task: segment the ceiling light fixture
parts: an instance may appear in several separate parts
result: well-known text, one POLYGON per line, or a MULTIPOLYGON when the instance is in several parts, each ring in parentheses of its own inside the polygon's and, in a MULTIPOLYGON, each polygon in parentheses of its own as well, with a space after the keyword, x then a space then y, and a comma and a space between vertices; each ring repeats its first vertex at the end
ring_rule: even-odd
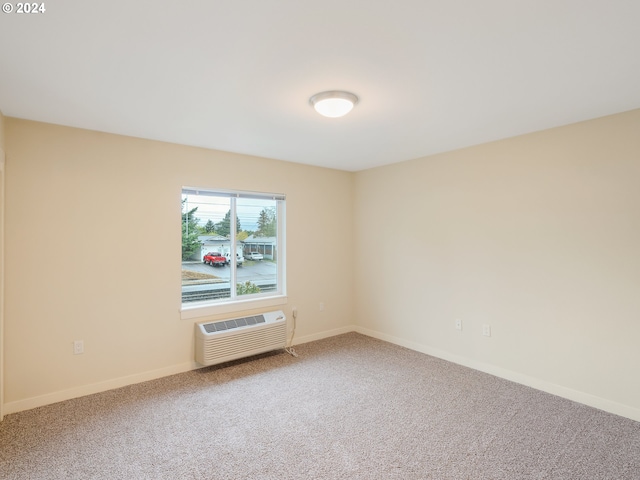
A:
POLYGON ((309 100, 310 105, 312 105, 317 112, 324 116, 332 118, 342 117, 351 111, 354 106, 358 103, 358 97, 351 93, 343 91, 327 91, 313 95, 309 100))

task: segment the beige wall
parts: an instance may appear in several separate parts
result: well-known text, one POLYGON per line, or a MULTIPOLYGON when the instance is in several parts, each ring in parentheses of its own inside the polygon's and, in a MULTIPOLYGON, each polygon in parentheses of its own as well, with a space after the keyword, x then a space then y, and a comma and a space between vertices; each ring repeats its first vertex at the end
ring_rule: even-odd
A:
POLYGON ((353 329, 640 420, 640 385, 636 380, 640 356, 640 128, 640 109, 618 115, 353 174, 288 163, 5 118, 6 178, 5 413, 192 368, 192 321, 180 320, 179 205, 182 184, 287 193, 288 316, 295 305, 300 310, 297 338, 307 340, 353 329), (86 354, 72 356, 72 340, 84 339, 86 354), (480 335, 484 323, 492 325, 492 337, 480 335), (456 317, 464 322, 461 333, 453 328, 456 317))
POLYGON ((431 353, 640 420, 640 342, 640 109, 635 111, 358 173, 355 180, 356 314, 363 331, 431 353), (482 324, 491 324, 492 337, 482 337, 482 324), (454 329, 455 319, 462 319, 463 331, 454 329))
POLYGON ((293 305, 299 308, 297 338, 308 339, 350 329, 353 320, 352 230, 353 174, 339 171, 7 118, 6 219, 6 356, 5 401, 9 412, 93 391, 191 368, 193 356, 193 322, 180 319, 180 198, 182 185, 285 193, 287 197, 287 254, 288 304, 282 309, 290 316, 293 305), (72 355, 72 341, 85 340, 85 354, 72 355), (319 311, 319 302, 325 303, 325 311, 319 311))
POLYGON ((3 152, 4 151, 5 139, 5 129, 4 125, 5 121, 5 117, 0 110, 0 150, 1 148, 3 152))
POLYGON ((5 203, 4 196, 4 178, 5 156, 5 118, 0 110, 0 422, 4 415, 4 346, 4 287, 5 283, 4 276, 4 208, 5 203))

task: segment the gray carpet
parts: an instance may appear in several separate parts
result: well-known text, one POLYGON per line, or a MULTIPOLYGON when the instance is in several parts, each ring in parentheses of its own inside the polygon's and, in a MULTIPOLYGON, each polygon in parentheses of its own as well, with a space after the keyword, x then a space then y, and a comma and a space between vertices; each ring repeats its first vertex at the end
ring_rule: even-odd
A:
POLYGON ((0 425, 0 479, 510 479, 640 479, 640 423, 629 420, 355 333, 298 346, 299 359, 282 353, 264 355, 251 361, 236 361, 224 367, 215 366, 10 415, 0 425))

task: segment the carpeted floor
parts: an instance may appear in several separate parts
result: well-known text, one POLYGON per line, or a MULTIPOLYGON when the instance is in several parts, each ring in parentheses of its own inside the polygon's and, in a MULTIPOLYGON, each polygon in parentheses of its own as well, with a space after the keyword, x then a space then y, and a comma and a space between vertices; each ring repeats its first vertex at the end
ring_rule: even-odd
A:
POLYGON ((590 479, 640 479, 640 423, 629 420, 358 334, 353 333, 298 346, 299 359, 282 353, 264 355, 256 359, 215 366, 10 415, 0 425, 0 479, 293 479, 590 479))

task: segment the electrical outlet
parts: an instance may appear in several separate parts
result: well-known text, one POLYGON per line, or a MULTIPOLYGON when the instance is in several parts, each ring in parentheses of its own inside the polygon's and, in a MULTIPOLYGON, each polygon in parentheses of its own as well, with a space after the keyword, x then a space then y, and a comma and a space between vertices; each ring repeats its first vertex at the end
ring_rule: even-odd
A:
POLYGON ((482 335, 485 336, 490 337, 491 335, 491 329, 490 325, 486 324, 484 324, 482 328, 482 335))
POLYGON ((456 319, 455 322, 455 328, 460 331, 462 330, 462 320, 460 319, 456 319))
POLYGON ((297 317, 297 312, 298 314, 297 307, 293 306, 295 307, 292 307, 292 315, 295 320, 297 317))
POLYGON ((323 311, 325 310, 325 306, 324 302, 320 302, 319 305, 319 311, 323 311))
POLYGON ((75 340, 73 344, 73 353, 76 355, 85 353, 84 352, 84 344, 83 340, 75 340))

